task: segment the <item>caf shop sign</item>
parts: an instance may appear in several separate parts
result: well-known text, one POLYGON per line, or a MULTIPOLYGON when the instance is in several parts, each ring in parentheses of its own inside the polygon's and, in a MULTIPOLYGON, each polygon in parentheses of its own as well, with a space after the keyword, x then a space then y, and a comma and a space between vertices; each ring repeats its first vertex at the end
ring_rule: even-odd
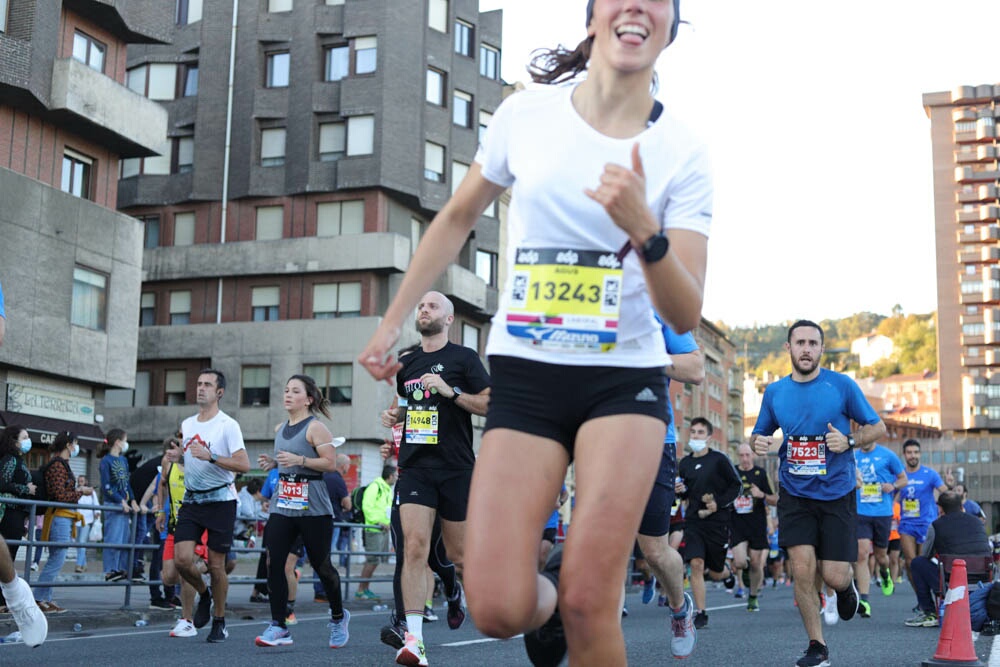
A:
POLYGON ((34 387, 7 383, 7 403, 6 407, 8 411, 76 422, 81 423, 92 424, 94 420, 95 404, 93 400, 34 387))

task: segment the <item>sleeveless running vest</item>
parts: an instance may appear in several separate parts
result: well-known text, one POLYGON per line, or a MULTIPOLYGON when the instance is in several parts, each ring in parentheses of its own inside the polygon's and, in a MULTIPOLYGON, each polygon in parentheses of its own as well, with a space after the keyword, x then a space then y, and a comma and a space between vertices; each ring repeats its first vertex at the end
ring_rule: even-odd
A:
MULTIPOLYGON (((333 510, 327 487, 322 477, 322 473, 302 466, 279 467, 279 481, 271 502, 271 513, 289 516, 308 516, 333 515, 333 510)), ((292 426, 285 422, 275 435, 274 455, 281 451, 309 458, 316 458, 318 454, 306 438, 308 426, 315 417, 310 417, 292 426)))

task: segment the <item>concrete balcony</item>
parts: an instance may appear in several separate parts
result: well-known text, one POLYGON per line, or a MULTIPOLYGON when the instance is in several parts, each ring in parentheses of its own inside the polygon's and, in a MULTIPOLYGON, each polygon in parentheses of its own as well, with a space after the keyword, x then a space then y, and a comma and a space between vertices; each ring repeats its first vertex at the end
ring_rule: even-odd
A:
POLYGON ((981 185, 972 189, 972 192, 959 192, 956 200, 960 203, 972 203, 996 201, 1000 196, 1000 189, 995 185, 981 185))
POLYGON ((973 305, 986 303, 985 296, 981 291, 979 292, 964 292, 960 294, 960 305, 973 305))
POLYGON ((975 130, 970 130, 966 131, 956 131, 954 134, 954 139, 955 143, 960 145, 973 143, 977 143, 978 139, 975 130))
POLYGON ((951 93, 952 104, 964 104, 983 103, 989 101, 996 96, 997 92, 994 86, 989 84, 975 86, 965 85, 954 88, 951 93))
POLYGON ((1000 262, 1000 248, 994 247, 983 247, 976 250, 957 253, 959 263, 966 264, 991 264, 1000 262))
POLYGON ((991 420, 985 415, 966 415, 964 418, 963 428, 967 430, 972 429, 985 429, 990 427, 991 420))
POLYGON ((961 184, 969 184, 989 182, 991 181, 996 182, 1000 177, 1000 170, 983 170, 977 171, 970 167, 956 167, 954 172, 955 176, 955 182, 961 184))
POLYGON ((478 310, 483 311, 487 309, 487 284, 473 272, 458 265, 453 264, 448 266, 446 273, 435 284, 434 289, 454 299, 461 301, 478 310))
POLYGON ((969 335, 963 333, 961 336, 961 344, 964 346, 979 346, 985 344, 985 337, 983 334, 969 335))
POLYGON ((985 317, 984 313, 971 314, 963 313, 959 317, 961 325, 981 324, 985 324, 985 317))
POLYGON ((979 207, 979 217, 980 221, 996 221, 1000 220, 1000 206, 992 205, 979 207))
POLYGON ((996 160, 1000 151, 996 145, 979 145, 977 146, 964 146, 964 150, 954 151, 955 163, 963 164, 991 162, 996 160))
POLYGON ((977 120, 976 135, 976 141, 981 142, 994 141, 997 137, 996 125, 992 122, 992 118, 990 118, 990 123, 983 123, 981 118, 979 122, 977 120))
POLYGON ((82 135, 94 137, 96 142, 107 146, 122 157, 141 157, 155 155, 166 139, 168 114, 164 107, 134 92, 107 76, 72 58, 54 60, 50 101, 52 111, 66 114, 66 121, 70 128, 82 135))
POLYGON ((964 108, 962 109, 954 109, 952 112, 952 120, 957 123, 960 122, 974 122, 977 118, 977 112, 973 109, 964 108))
POLYGON ((164 281, 194 278, 221 277, 232 275, 274 275, 342 271, 372 271, 384 273, 404 272, 408 267, 410 256, 410 240, 399 235, 388 233, 369 233, 349 236, 296 238, 262 242, 234 242, 223 244, 203 244, 181 247, 164 247, 145 251, 143 261, 144 281, 164 281))
POLYGON ((960 244, 995 243, 1000 240, 1000 226, 993 225, 979 227, 970 232, 960 231, 956 232, 956 238, 960 244))
POLYGON ((961 357, 961 365, 964 367, 980 367, 988 364, 984 356, 980 355, 971 356, 963 354, 961 357))

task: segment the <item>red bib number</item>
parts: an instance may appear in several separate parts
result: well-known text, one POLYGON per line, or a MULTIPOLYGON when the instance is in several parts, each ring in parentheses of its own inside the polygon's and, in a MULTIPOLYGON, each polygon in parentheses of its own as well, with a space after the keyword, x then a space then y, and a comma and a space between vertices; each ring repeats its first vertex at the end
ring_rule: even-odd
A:
POLYGON ((280 478, 278 492, 277 507, 290 510, 304 510, 308 508, 308 481, 291 481, 280 478))
POLYGON ((821 475, 826 475, 826 452, 825 435, 818 435, 814 436, 788 436, 786 457, 789 474, 806 476, 821 475))
POLYGON ((737 514, 743 515, 752 513, 753 510, 754 500, 752 496, 738 496, 733 503, 737 514))

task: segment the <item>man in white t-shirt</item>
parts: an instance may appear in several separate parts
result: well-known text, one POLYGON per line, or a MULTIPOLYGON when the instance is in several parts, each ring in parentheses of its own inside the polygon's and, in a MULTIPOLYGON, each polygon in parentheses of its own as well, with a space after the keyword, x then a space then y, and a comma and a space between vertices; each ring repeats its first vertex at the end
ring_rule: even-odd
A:
POLYGON ((182 423, 186 492, 176 520, 174 556, 177 568, 182 577, 200 593, 196 611, 186 608, 170 636, 179 637, 193 636, 212 618, 212 627, 207 642, 224 642, 228 635, 225 625, 225 606, 228 589, 225 561, 232 544, 237 502, 234 482, 236 473, 246 473, 250 466, 239 424, 218 408, 225 391, 226 381, 222 371, 206 369, 199 374, 196 387, 199 412, 182 423), (196 564, 195 549, 203 540, 203 535, 207 535, 208 568, 211 578, 211 589, 205 585, 196 564))

